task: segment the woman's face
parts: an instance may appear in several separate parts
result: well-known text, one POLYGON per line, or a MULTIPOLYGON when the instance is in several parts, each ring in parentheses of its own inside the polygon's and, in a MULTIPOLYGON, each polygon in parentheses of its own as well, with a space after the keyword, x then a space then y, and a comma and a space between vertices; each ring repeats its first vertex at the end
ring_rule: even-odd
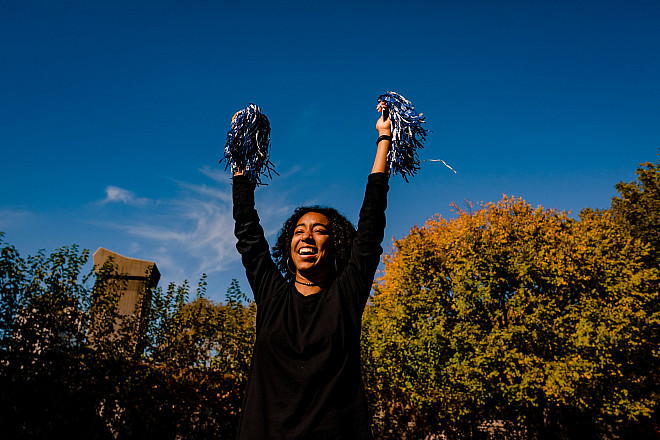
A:
POLYGON ((317 275, 321 274, 329 268, 333 256, 332 241, 330 235, 329 219, 324 215, 316 212, 309 212, 302 216, 299 220, 294 230, 291 242, 291 257, 298 272, 302 274, 317 275))

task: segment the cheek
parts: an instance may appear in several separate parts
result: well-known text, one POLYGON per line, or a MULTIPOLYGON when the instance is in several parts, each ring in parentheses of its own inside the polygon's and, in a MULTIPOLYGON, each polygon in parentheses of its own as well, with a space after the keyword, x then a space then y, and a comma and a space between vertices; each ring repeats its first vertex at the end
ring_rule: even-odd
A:
POLYGON ((325 240, 324 245, 325 252, 331 255, 335 255, 335 253, 332 239, 329 237, 325 240))

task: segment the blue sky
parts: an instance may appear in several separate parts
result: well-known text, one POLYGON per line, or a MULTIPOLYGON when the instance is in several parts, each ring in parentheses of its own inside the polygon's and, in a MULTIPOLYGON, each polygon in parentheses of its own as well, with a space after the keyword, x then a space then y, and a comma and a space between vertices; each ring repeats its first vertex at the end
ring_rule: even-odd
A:
POLYGON ((296 206, 313 203, 334 206, 355 222, 375 150, 376 97, 389 89, 408 97, 425 116, 430 133, 421 159, 443 159, 459 172, 455 174, 438 162, 426 162, 409 184, 396 175, 391 180, 385 247, 436 213, 451 218, 451 203, 499 201, 503 194, 525 198, 530 204, 577 213, 585 207, 608 208, 618 181, 633 181, 639 162, 656 161, 660 142, 660 3, 656 1, 511 2, 507 1, 332 2, 114 1, 3 1, 0 16, 0 146, 2 153, 0 189, 0 231, 24 256, 73 244, 95 251, 100 245, 127 256, 156 261, 162 273, 161 285, 188 279, 194 286, 202 273, 208 273, 210 298, 220 300, 234 277, 249 291, 234 244, 229 175, 219 163, 232 114, 254 101, 272 122, 271 157, 280 176, 257 191, 257 207, 271 243, 284 220, 296 206))

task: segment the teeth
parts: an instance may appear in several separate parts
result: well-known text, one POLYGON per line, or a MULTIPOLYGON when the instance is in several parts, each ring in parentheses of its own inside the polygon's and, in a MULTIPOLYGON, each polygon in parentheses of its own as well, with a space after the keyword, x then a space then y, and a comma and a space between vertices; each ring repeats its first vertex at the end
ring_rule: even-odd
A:
POLYGON ((313 249, 309 248, 303 248, 299 250, 299 254, 304 255, 310 255, 315 254, 315 251, 313 249))

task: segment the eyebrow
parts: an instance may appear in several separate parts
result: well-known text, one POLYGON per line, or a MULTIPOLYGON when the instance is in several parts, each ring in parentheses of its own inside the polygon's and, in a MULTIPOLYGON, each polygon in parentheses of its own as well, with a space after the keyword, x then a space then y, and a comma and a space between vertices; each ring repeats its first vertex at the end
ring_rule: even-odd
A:
MULTIPOLYGON (((329 228, 329 225, 322 223, 318 222, 311 225, 312 227, 313 228, 317 226, 322 226, 326 228, 329 228)), ((301 223, 298 224, 294 227, 297 228, 301 226, 305 226, 307 224, 301 223)))

